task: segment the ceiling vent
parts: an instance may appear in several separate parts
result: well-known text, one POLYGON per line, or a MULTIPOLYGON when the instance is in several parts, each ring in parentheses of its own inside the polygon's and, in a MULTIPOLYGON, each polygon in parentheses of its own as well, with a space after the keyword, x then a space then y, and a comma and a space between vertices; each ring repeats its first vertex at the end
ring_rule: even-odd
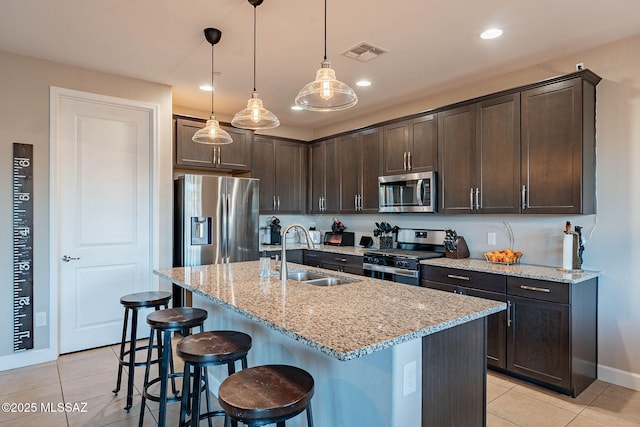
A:
POLYGON ((383 49, 372 44, 367 42, 362 42, 351 48, 350 48, 340 54, 350 58, 357 60, 361 62, 367 62, 371 60, 376 58, 381 55, 388 52, 387 50, 383 49))

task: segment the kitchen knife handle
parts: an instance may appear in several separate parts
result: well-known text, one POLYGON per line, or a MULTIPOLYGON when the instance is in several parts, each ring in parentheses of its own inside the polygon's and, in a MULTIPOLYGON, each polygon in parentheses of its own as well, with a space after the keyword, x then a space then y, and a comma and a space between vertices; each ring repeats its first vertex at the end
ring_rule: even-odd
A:
POLYGON ((507 301, 507 327, 511 327, 512 320, 511 319, 511 309, 512 305, 511 301, 507 301))
POLYGON ((522 185, 521 196, 521 205, 523 210, 527 208, 525 196, 526 194, 526 185, 522 185))

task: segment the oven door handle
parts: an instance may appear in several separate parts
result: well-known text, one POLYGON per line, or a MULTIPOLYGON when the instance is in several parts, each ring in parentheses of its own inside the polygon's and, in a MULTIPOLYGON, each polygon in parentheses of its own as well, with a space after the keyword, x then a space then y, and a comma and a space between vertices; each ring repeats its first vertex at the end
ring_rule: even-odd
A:
POLYGON ((401 276, 415 278, 419 277, 419 270, 410 270, 398 268, 390 266, 384 266, 373 264, 363 263, 363 270, 367 270, 377 272, 389 273, 401 276))

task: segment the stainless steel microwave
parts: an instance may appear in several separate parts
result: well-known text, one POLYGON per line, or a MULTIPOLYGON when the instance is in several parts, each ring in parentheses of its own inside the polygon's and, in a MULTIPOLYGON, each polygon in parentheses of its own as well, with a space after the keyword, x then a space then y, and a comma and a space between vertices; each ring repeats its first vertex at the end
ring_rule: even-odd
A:
POLYGON ((432 171, 429 172, 413 173, 389 176, 381 176, 378 178, 379 186, 379 212, 420 212, 429 213, 436 212, 436 173, 432 171))

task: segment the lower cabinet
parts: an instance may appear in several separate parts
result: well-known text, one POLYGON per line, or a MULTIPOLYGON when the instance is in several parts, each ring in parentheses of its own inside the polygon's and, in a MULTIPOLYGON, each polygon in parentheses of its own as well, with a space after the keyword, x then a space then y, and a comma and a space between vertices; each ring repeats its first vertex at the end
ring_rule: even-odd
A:
POLYGON ((597 364, 597 279, 572 284, 432 266, 423 266, 421 285, 435 289, 506 302, 507 310, 487 317, 487 364, 490 368, 540 384, 575 397, 595 380, 597 364))
POLYGON ((363 256, 347 255, 331 252, 308 250, 304 250, 304 265, 307 265, 335 271, 344 272, 352 274, 363 275, 363 256))
MULTIPOLYGON (((287 250, 286 257, 287 255, 287 262, 299 264, 303 264, 303 249, 293 249, 291 250, 287 250)), ((280 260, 282 251, 280 250, 269 249, 265 251, 271 259, 276 259, 276 256, 280 260)))

